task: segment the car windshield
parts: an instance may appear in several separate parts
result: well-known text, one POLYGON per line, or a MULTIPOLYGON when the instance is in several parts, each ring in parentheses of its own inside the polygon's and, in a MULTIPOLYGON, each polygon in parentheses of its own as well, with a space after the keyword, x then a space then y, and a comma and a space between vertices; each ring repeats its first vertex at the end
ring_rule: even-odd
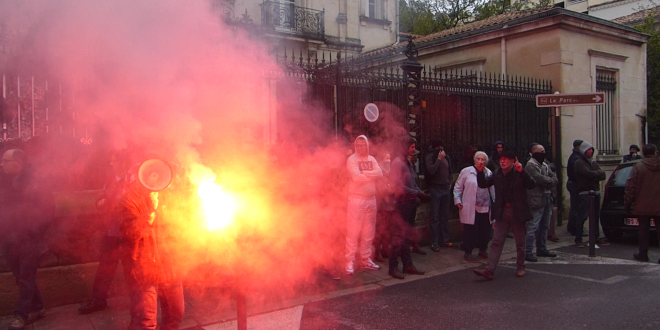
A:
POLYGON ((634 166, 626 166, 628 167, 624 167, 620 168, 612 174, 612 178, 610 182, 610 186, 625 186, 627 180, 630 174, 633 167, 634 166))

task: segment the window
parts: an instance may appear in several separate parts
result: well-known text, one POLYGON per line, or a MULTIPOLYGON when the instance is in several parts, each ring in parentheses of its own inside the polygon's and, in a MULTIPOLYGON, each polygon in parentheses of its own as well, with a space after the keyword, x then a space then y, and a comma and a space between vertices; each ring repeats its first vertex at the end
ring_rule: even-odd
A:
POLYGON ((373 18, 377 18, 376 15, 376 0, 368 0, 368 17, 373 18))
POLYGON ((618 154, 618 150, 616 132, 615 128, 617 124, 616 118, 616 102, 615 98, 616 84, 616 72, 612 71, 596 69, 596 91, 605 93, 605 104, 596 107, 596 129, 597 143, 596 147, 600 154, 618 154))

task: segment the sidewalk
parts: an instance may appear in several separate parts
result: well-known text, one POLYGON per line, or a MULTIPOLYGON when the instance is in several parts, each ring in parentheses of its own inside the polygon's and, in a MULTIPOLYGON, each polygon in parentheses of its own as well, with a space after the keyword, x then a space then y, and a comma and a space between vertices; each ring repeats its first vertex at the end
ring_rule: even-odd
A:
MULTIPOLYGON (((413 253, 413 259, 417 268, 427 272, 423 276, 409 275, 403 280, 393 279, 387 273, 387 263, 379 263, 381 269, 377 271, 361 271, 352 276, 344 276, 339 280, 332 280, 323 274, 302 284, 293 297, 284 300, 256 303, 247 297, 248 316, 253 316, 303 305, 309 302, 327 299, 359 292, 367 291, 456 271, 465 270, 480 266, 480 263, 469 263, 463 260, 463 252, 458 250, 457 246, 450 248, 442 248, 440 252, 433 252, 427 247, 422 248, 429 253, 423 256, 413 253)), ((128 300, 125 296, 108 300, 109 306, 106 310, 86 315, 80 315, 77 311, 80 304, 69 305, 48 309, 46 317, 24 328, 28 330, 117 330, 126 329, 130 320, 128 300)), ((212 324, 214 329, 223 323, 227 323, 225 328, 232 328, 228 322, 235 321, 236 315, 235 303, 224 295, 215 296, 209 293, 204 299, 192 299, 186 296, 186 313, 180 329, 203 329, 212 324)), ((573 239, 562 226, 556 229, 560 242, 548 242, 548 249, 555 249, 573 244, 573 239)), ((515 258, 515 248, 513 238, 508 238, 500 261, 515 258)), ((5 317, 0 319, 0 330, 5 330, 13 318, 5 317)))

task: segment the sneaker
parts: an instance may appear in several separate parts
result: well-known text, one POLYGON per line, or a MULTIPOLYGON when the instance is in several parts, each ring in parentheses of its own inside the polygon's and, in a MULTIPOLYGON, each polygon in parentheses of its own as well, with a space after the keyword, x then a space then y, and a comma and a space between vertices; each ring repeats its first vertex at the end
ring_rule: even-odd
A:
POLYGON ((103 301, 97 300, 92 300, 82 305, 78 310, 80 314, 88 314, 99 311, 105 310, 107 307, 107 303, 104 299, 103 301))
POLYGON ((34 322, 46 316, 46 310, 43 308, 40 310, 29 313, 28 317, 28 321, 25 323, 29 324, 34 322))
POLYGON ((394 278, 399 279, 404 279, 404 274, 399 271, 398 268, 390 268, 388 272, 389 275, 394 278))
POLYGON ((640 261, 644 262, 648 262, 649 260, 648 255, 646 254, 638 253, 634 253, 633 255, 634 259, 640 261))
POLYGON ((585 246, 583 242, 579 241, 580 242, 575 242, 575 247, 580 248, 584 248, 585 246))
POLYGON ((555 235, 549 235, 547 238, 547 240, 554 242, 559 242, 559 238, 555 235))
POLYGON ((464 255, 464 260, 471 263, 476 262, 476 261, 471 253, 467 252, 465 252, 464 255))
POLYGON ((8 330, 20 330, 25 328, 26 324, 26 320, 19 316, 15 316, 15 317, 11 324, 9 325, 8 330))
POLYGON ((415 266, 414 266, 403 267, 403 273, 417 275, 423 275, 426 273, 423 271, 418 270, 415 266))
POLYGON ((354 263, 353 261, 349 261, 346 266, 346 268, 345 270, 347 275, 353 275, 354 273, 354 263))
POLYGON ((537 252, 536 256, 539 257, 548 257, 553 258, 557 256, 555 253, 546 250, 546 251, 537 252))
POLYGON ((431 244, 430 249, 435 252, 439 252, 440 250, 440 248, 436 245, 432 245, 431 244))
POLYGON ((597 245, 602 246, 609 246, 610 244, 610 242, 603 238, 599 238, 595 241, 597 245))
POLYGON ((489 280, 493 280, 494 279, 494 275, 492 271, 488 269, 474 269, 473 271, 476 275, 484 277, 489 280))
POLYGON ((516 272, 516 276, 519 277, 524 277, 526 273, 525 270, 525 268, 518 268, 516 272))
POLYGON ((532 262, 536 262, 539 260, 532 254, 527 254, 525 257, 525 261, 532 262))
POLYGON ((488 252, 486 251, 480 251, 478 254, 478 258, 483 259, 488 259, 488 252))
POLYGON ((362 262, 362 268, 366 269, 375 270, 379 270, 380 268, 380 266, 374 263, 371 259, 368 259, 362 262))
POLYGON ((415 245, 414 247, 413 245, 412 252, 415 253, 422 255, 426 255, 428 253, 423 250, 417 245, 415 245))

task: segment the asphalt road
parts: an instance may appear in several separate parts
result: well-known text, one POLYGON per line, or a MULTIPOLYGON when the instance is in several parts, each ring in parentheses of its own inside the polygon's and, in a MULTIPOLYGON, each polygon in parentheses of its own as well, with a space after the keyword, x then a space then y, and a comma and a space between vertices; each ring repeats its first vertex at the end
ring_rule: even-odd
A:
POLYGON ((587 257, 588 248, 565 247, 555 251, 560 255, 555 259, 542 259, 537 263, 527 263, 527 277, 515 278, 515 260, 503 260, 495 275, 495 280, 489 281, 475 275, 468 269, 343 297, 306 304, 302 313, 301 329, 538 329, 660 329, 660 266, 657 262, 660 252, 657 246, 652 246, 649 264, 632 261, 632 253, 636 251, 636 238, 628 235, 620 242, 598 249, 596 258, 587 257))

